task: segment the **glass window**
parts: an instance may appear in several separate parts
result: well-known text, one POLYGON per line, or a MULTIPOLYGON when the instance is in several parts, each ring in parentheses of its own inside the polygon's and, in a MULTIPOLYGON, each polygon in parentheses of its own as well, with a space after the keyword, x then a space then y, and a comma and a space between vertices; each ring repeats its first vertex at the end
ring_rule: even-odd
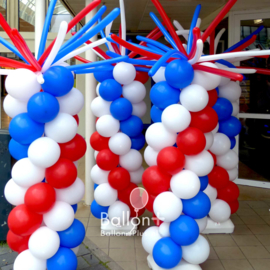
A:
MULTIPOLYGON (((6 20, 7 15, 6 17, 6 8, 7 0, 0 0, 0 12, 3 16, 6 20)), ((0 31, 3 31, 3 29, 0 25, 0 31)))
POLYGON ((35 30, 35 25, 34 27, 35 21, 35 0, 19 0, 19 28, 20 32, 34 32, 35 30))

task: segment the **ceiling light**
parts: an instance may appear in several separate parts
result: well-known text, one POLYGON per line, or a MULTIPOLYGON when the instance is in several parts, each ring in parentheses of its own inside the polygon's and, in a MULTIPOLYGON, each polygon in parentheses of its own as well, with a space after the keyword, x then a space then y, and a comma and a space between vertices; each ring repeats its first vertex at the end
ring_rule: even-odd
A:
POLYGON ((263 20, 261 19, 255 19, 254 22, 254 24, 259 24, 263 23, 263 20))

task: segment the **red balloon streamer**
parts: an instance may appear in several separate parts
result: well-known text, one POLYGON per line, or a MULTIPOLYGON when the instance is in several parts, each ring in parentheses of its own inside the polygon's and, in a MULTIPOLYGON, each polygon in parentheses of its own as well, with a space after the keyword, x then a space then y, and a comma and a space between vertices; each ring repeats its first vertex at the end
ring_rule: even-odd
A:
POLYGON ((215 18, 203 34, 202 37, 203 42, 207 41, 206 40, 211 34, 215 29, 216 27, 230 10, 237 1, 238 0, 229 0, 227 3, 220 12, 215 18))
POLYGON ((74 58, 83 63, 90 63, 92 62, 88 60, 79 56, 75 56, 74 58))
MULTIPOLYGON (((70 21, 68 25, 67 33, 78 23, 91 11, 101 3, 101 0, 95 0, 92 2, 87 6, 70 21)), ((56 40, 55 38, 54 40, 48 47, 38 61, 40 65, 42 65, 50 53, 56 40)))
POLYGON ((261 74, 266 75, 270 75, 270 69, 259 68, 253 67, 243 67, 241 66, 236 68, 245 69, 254 69, 258 72, 255 72, 261 74))
POLYGON ((236 52, 241 51, 246 48, 254 42, 255 42, 255 41, 257 37, 256 35, 253 35, 250 39, 238 47, 231 51, 232 52, 236 52))
POLYGON ((195 56, 197 47, 197 40, 201 38, 201 36, 200 29, 197 27, 196 27, 192 30, 193 34, 193 41, 192 48, 188 57, 190 59, 191 59, 195 56))
POLYGON ((18 61, 10 59, 3 57, 0 56, 0 65, 6 67, 17 68, 21 68, 28 69, 32 71, 37 71, 31 66, 18 61))

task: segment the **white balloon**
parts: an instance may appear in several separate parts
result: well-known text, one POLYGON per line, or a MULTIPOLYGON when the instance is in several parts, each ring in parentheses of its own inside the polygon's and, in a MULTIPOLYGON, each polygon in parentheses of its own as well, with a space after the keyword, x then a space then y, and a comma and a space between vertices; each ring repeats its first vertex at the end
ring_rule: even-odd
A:
POLYGON ((185 156, 186 161, 185 164, 185 169, 188 170, 192 171, 199 176, 204 176, 209 174, 212 170, 214 166, 214 161, 212 156, 208 151, 204 150, 202 152, 196 155, 185 156))
POLYGON ((110 206, 108 210, 108 216, 112 224, 116 225, 114 226, 120 225, 120 226, 124 225, 129 221, 130 217, 130 209, 128 205, 120 201, 116 201, 111 205, 110 206))
POLYGON ((94 183, 99 185, 104 183, 108 183, 108 176, 110 172, 111 171, 106 171, 101 169, 98 165, 94 165, 91 170, 91 171, 90 175, 91 179, 94 183))
MULTIPOLYGON (((220 86, 218 87, 223 86, 229 83, 230 81, 230 79, 226 77, 221 76, 221 80, 219 85, 220 86)), ((218 68, 223 69, 228 69, 228 67, 222 64, 216 62, 215 64, 218 68)))
POLYGON ((145 168, 141 167, 139 169, 135 171, 129 172, 130 174, 130 178, 132 183, 138 184, 141 183, 142 179, 143 171, 144 173, 144 169, 145 168))
POLYGON ((131 64, 124 62, 119 62, 121 63, 117 63, 113 70, 113 76, 116 81, 121 84, 124 85, 130 84, 135 79, 136 75, 136 71, 135 67, 131 64))
POLYGON ((75 115, 79 113, 82 109, 84 105, 84 97, 82 93, 77 89, 75 88, 71 88, 73 89, 66 94, 66 95, 59 97, 57 97, 60 107, 60 112, 65 113, 72 115, 75 115))
POLYGON ((209 213, 209 217, 214 221, 220 223, 227 221, 230 217, 231 213, 231 211, 230 207, 227 202, 224 201, 219 199, 217 199, 211 204, 211 208, 209 213))
POLYGON ((142 118, 145 114, 147 111, 147 106, 145 102, 143 100, 142 102, 134 104, 132 104, 132 115, 139 116, 137 117, 142 118))
POLYGON ((12 96, 8 94, 5 98, 3 104, 3 108, 6 113, 9 117, 14 118, 16 115, 27 112, 27 102, 21 101, 12 97, 12 96))
POLYGON ((46 226, 52 230, 57 231, 63 231, 70 227, 72 224, 74 220, 74 211, 70 204, 60 201, 56 201, 52 209, 48 212, 43 215, 43 220, 46 226))
POLYGON ((238 83, 231 81, 227 84, 219 87, 219 97, 222 97, 227 99, 232 102, 234 102, 238 100, 240 98, 241 94, 241 88, 238 83))
POLYGON ((195 220, 197 223, 198 224, 200 233, 204 231, 206 229, 208 220, 207 217, 207 216, 201 219, 195 219, 195 220))
POLYGON ((56 163, 60 156, 61 152, 59 145, 53 139, 46 137, 42 137, 40 138, 39 138, 33 142, 31 144, 28 149, 28 156, 32 163, 37 166, 44 168, 46 168, 50 167, 56 163))
POLYGON ((24 197, 27 190, 27 188, 22 187, 16 184, 13 179, 10 179, 7 183, 4 190, 4 194, 7 201, 11 204, 17 206, 21 204, 24 204, 24 197))
MULTIPOLYGON (((194 72, 194 76, 193 80, 191 84, 196 84, 200 85, 208 91, 214 89, 220 85, 221 78, 222 77, 211 73, 210 73, 198 70, 195 70, 194 72)), ((205 63, 200 63, 200 65, 209 67, 214 68, 218 68, 215 64, 208 62, 203 62, 205 63)))
POLYGON ((110 102, 106 101, 99 96, 100 97, 96 97, 91 103, 91 110, 96 117, 100 117, 104 115, 111 115, 110 110, 110 106, 112 102, 110 102))
POLYGON ((18 99, 22 101, 28 101, 30 97, 39 92, 42 86, 38 83, 36 74, 33 72, 27 69, 16 69, 9 74, 6 79, 5 82, 6 91, 14 98, 18 99))
POLYGON ((230 170, 227 170, 227 173, 228 171, 230 181, 234 181, 238 176, 238 167, 236 167, 230 170))
POLYGON ((124 98, 128 99, 132 104, 135 104, 140 102, 144 99, 146 94, 146 90, 145 85, 138 81, 134 81, 129 84, 123 86, 122 90, 122 94, 124 98))
POLYGON ((16 258, 13 266, 13 270, 45 270, 47 269, 46 260, 42 260, 37 258, 33 255, 32 254, 29 249, 28 249, 19 254, 16 258))
POLYGON ((176 141, 177 134, 175 133, 169 132, 162 123, 153 123, 147 130, 145 136, 147 144, 157 151, 158 151, 166 147, 174 145, 176 141))
POLYGON ((183 259, 189 263, 194 264, 196 265, 201 264, 207 260, 210 254, 210 247, 208 242, 203 236, 199 235, 198 239, 192 244, 188 246, 182 246, 182 255, 183 259))
POLYGON ((209 150, 213 144, 214 140, 214 136, 212 132, 208 132, 210 133, 204 133, 204 134, 206 141, 206 145, 204 150, 209 150))
POLYGON ((216 133, 214 136, 214 141, 211 147, 210 146, 210 150, 213 154, 218 155, 223 155, 227 153, 230 149, 231 145, 230 139, 225 134, 221 133, 216 133))
POLYGON ((85 189, 83 181, 79 178, 77 178, 73 184, 66 188, 59 189, 55 189, 56 193, 56 200, 65 202, 71 205, 72 205, 76 204, 80 202, 84 196, 85 192, 85 189))
POLYGON ((134 149, 130 149, 130 150, 127 154, 123 155, 120 156, 119 161, 119 162, 121 166, 122 167, 129 171, 137 171, 142 165, 142 156, 140 152, 134 149))
POLYGON ((170 229, 170 223, 168 222, 163 222, 159 227, 159 234, 163 237, 170 237, 170 232, 169 227, 170 229))
POLYGON ((96 92, 97 96, 100 96, 99 91, 99 90, 101 83, 98 83, 96 87, 96 92))
POLYGON ((153 206, 154 212, 158 219, 159 219, 165 222, 171 222, 175 220, 181 215, 183 207, 182 202, 178 197, 171 192, 167 191, 169 192, 164 192, 160 194, 155 198, 153 206))
POLYGON ((97 203, 102 206, 109 206, 116 202, 118 194, 117 190, 113 189, 108 183, 102 183, 104 184, 100 184, 95 190, 94 193, 94 197, 97 203))
POLYGON ((233 109, 232 116, 236 116, 235 117, 239 114, 239 106, 238 102, 232 102, 233 109))
POLYGON ((38 167, 31 162, 29 158, 24 158, 16 162, 12 169, 11 174, 12 178, 17 185, 27 188, 35 184, 39 183, 44 179, 45 175, 45 169, 40 167, 38 167))
POLYGON ((216 200, 217 196, 217 189, 213 187, 209 184, 208 185, 204 191, 203 191, 209 198, 211 202, 211 204, 216 200))
POLYGON ((29 249, 30 251, 36 258, 44 260, 48 259, 55 255, 58 250, 60 246, 60 238, 57 232, 56 232, 45 226, 43 226, 36 230, 31 236, 28 243, 29 249))
POLYGON ((188 263, 184 260, 183 261, 183 258, 177 266, 177 270, 202 270, 202 268, 198 265, 188 263))
POLYGON ((70 115, 66 113, 59 113, 56 118, 49 122, 45 124, 45 135, 50 138, 59 143, 64 143, 68 142, 74 138, 77 132, 78 126, 76 120, 70 115))
POLYGON ((152 78, 156 84, 157 83, 162 81, 166 81, 165 74, 165 67, 160 67, 153 77, 152 78))
POLYGON ((218 132, 219 128, 219 123, 217 123, 217 125, 214 130, 210 131, 214 134, 216 134, 218 132))
POLYGON ((188 86, 181 90, 180 97, 180 103, 189 111, 193 112, 197 112, 203 110, 206 106, 208 104, 209 98, 207 91, 201 86, 196 84, 193 84, 188 86))
POLYGON ((109 147, 112 152, 117 155, 124 155, 128 153, 130 151, 131 147, 131 139, 126 134, 122 133, 116 133, 116 134, 112 136, 109 140, 109 147))
POLYGON ((199 177, 193 172, 188 170, 184 170, 172 176, 170 183, 170 186, 172 191, 178 198, 185 199, 190 199, 196 196, 200 190, 200 186, 201 186, 199 177))
POLYGON ((157 241, 161 239, 162 237, 159 233, 159 227, 155 226, 153 226, 145 230, 142 236, 142 245, 144 249, 147 253, 152 254, 153 249, 157 241))
POLYGON ((147 146, 144 152, 144 159, 147 164, 149 167, 152 166, 157 165, 157 158, 159 151, 157 151, 151 147, 149 146, 147 146))
POLYGON ((217 165, 224 168, 226 170, 231 170, 235 168, 238 164, 239 159, 237 154, 232 150, 229 150, 226 154, 218 156, 217 157, 217 165))
POLYGON ((110 137, 114 135, 119 131, 120 127, 120 122, 110 115, 104 115, 100 117, 96 123, 96 129, 101 136, 106 137, 110 137))
POLYGON ((184 106, 178 104, 174 104, 169 106, 163 111, 163 112, 161 117, 163 125, 169 130, 172 132, 180 132, 186 129, 189 125, 191 121, 191 116, 189 112, 184 106))

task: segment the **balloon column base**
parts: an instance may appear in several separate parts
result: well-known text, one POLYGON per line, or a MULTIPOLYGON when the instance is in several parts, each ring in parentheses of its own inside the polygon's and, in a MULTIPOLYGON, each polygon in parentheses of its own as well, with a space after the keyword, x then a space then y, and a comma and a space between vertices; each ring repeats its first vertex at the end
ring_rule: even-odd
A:
MULTIPOLYGON (((182 270, 187 269, 198 270, 202 270, 202 268, 198 265, 192 265, 192 268, 187 268, 184 266, 189 266, 192 264, 189 264, 183 260, 181 260, 181 261, 178 265, 173 268, 170 268, 170 270, 182 270)), ((147 259, 148 265, 149 268, 153 270, 165 270, 165 268, 162 268, 157 265, 154 260, 152 255, 148 255, 147 259)))
POLYGON ((107 219, 103 219, 101 223, 101 235, 107 236, 114 235, 119 235, 132 236, 136 234, 137 232, 137 225, 133 225, 136 224, 136 219, 135 222, 132 222, 133 219, 132 219, 124 226, 117 226, 111 223, 111 221, 107 219))
POLYGON ((233 223, 230 219, 224 222, 220 223, 215 222, 209 218, 208 217, 207 225, 206 229, 201 233, 204 234, 224 234, 222 233, 228 234, 233 233, 235 227, 233 223))

